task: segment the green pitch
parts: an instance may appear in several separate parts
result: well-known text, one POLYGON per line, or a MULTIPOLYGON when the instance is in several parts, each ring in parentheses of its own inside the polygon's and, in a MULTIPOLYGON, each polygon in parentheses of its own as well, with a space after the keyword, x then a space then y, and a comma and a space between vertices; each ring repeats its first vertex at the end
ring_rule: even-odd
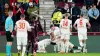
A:
MULTIPOLYGON (((100 56, 100 53, 84 53, 86 54, 80 53, 73 53, 65 54, 53 53, 37 53, 37 56, 100 56)), ((6 56, 5 53, 0 53, 0 56, 6 56)), ((13 56, 17 56, 17 54, 15 53, 13 53, 13 56)), ((25 56, 26 56, 26 55, 25 54, 25 56)))

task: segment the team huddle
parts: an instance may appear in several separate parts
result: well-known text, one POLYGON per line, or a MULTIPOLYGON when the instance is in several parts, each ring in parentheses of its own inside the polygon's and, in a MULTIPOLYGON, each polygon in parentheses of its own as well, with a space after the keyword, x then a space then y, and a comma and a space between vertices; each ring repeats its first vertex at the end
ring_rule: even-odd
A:
MULTIPOLYGON (((70 52, 74 52, 74 48, 75 49, 79 50, 79 52, 86 52, 86 47, 87 31, 87 27, 89 30, 91 26, 88 20, 83 17, 83 15, 80 15, 80 18, 76 20, 76 21, 73 26, 74 26, 74 28, 78 31, 78 35, 80 47, 76 46, 70 42, 70 38, 72 27, 72 21, 68 19, 69 15, 67 12, 65 15, 65 18, 61 20, 60 25, 59 27, 53 26, 55 25, 50 25, 50 31, 46 34, 50 35, 50 38, 49 39, 45 39, 38 42, 38 38, 37 37, 39 36, 34 36, 37 35, 34 30, 35 27, 38 27, 36 26, 31 26, 25 19, 25 15, 22 14, 20 17, 20 20, 17 21, 15 26, 14 29, 16 32, 17 42, 18 56, 22 56, 26 55, 25 54, 25 51, 27 56, 28 56, 30 46, 32 45, 32 55, 35 56, 36 56, 36 52, 44 52, 45 54, 46 50, 45 48, 48 47, 46 46, 51 44, 54 45, 54 51, 56 52, 65 53, 63 52, 68 53, 70 50, 70 52), (34 35, 32 35, 28 34, 29 31, 31 34, 36 34, 34 35), (28 38, 29 36, 30 35, 30 39, 28 38), (21 49, 22 51, 22 55, 21 54, 21 49), (87 26, 88 24, 88 28, 87 26), (33 36, 33 40, 32 38, 33 36), (21 48, 22 45, 22 49, 21 48), (27 49, 26 47, 27 45, 27 49)), ((5 26, 6 30, 7 28, 6 32, 7 40, 6 50, 7 56, 11 56, 11 47, 13 39, 11 41, 12 36, 13 22, 12 23, 6 22, 7 23, 11 26, 5 26)), ((9 17, 7 18, 12 17, 10 16, 14 13, 10 12, 9 13, 9 17)), ((11 20, 10 18, 9 20, 11 20)))

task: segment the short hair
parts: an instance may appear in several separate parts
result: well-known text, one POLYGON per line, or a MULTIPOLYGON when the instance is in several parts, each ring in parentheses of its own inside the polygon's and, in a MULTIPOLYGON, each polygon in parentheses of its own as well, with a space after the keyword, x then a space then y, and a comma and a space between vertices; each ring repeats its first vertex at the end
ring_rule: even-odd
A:
POLYGON ((92 7, 97 5, 93 4, 92 3, 92 7))
POLYGON ((8 13, 8 15, 12 15, 14 13, 10 10, 8 13))
POLYGON ((79 15, 82 17, 85 15, 81 14, 79 15))
POLYGON ((20 18, 25 18, 25 16, 26 15, 22 14, 21 13, 20 18))
POLYGON ((65 13, 65 17, 69 17, 69 13, 65 13))
POLYGON ((51 24, 53 25, 50 25, 50 29, 51 28, 55 25, 51 24))

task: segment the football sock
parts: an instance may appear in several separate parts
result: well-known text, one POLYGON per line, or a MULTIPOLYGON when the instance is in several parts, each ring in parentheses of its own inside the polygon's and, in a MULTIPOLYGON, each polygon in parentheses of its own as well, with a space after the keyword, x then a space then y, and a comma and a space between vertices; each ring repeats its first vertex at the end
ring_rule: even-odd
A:
POLYGON ((68 42, 65 42, 65 46, 66 52, 68 52, 69 46, 68 42))
POLYGON ((83 43, 81 42, 80 41, 80 46, 83 47, 83 43))
POLYGON ((19 50, 21 50, 21 46, 18 45, 17 48, 19 50))
POLYGON ((64 43, 63 41, 61 44, 61 51, 64 52, 65 52, 65 48, 64 43))
POLYGON ((6 47, 6 54, 9 55, 11 54, 11 46, 7 44, 6 47))
POLYGON ((26 50, 26 46, 23 46, 22 55, 23 56, 24 56, 26 50))

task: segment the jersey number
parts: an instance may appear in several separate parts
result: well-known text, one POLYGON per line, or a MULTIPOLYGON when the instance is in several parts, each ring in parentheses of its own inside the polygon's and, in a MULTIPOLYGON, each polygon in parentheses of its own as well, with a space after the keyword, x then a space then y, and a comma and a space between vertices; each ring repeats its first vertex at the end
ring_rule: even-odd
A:
POLYGON ((24 22, 20 22, 19 25, 19 29, 24 29, 25 27, 25 23, 24 22))
POLYGON ((64 21, 63 24, 63 26, 68 26, 68 21, 64 21))

